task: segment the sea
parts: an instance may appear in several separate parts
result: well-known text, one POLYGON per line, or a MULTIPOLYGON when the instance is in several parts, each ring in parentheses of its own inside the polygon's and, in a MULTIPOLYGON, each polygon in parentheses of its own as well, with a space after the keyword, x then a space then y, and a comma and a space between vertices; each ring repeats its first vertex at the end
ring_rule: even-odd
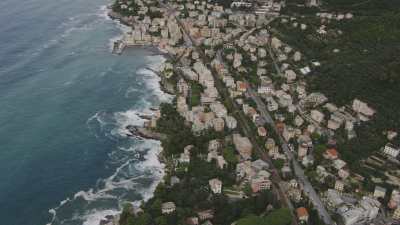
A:
POLYGON ((106 0, 0 0, 0 7, 0 225, 98 225, 101 219, 108 215, 114 215, 120 212, 122 204, 126 202, 138 203, 151 197, 156 186, 164 175, 164 165, 156 158, 162 147, 158 141, 127 137, 126 125, 143 125, 142 115, 152 114, 151 108, 156 107, 161 103, 171 101, 171 97, 160 90, 159 79, 149 68, 157 70, 165 59, 154 51, 144 48, 127 49, 122 55, 111 54, 112 43, 128 28, 107 17, 107 6, 113 2, 106 0))

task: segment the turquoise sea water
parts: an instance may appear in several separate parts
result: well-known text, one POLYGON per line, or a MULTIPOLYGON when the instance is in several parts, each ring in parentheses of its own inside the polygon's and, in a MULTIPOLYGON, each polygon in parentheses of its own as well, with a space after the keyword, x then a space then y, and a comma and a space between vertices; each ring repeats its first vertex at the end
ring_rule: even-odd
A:
POLYGON ((140 200, 149 196, 156 182, 162 174, 162 166, 155 157, 159 149, 159 142, 126 138, 123 129, 128 124, 139 124, 143 122, 137 115, 148 108, 168 99, 159 89, 157 77, 144 68, 148 66, 156 67, 163 59, 144 49, 132 49, 121 56, 111 55, 110 50, 111 40, 121 34, 121 26, 107 18, 105 5, 111 3, 104 0, 25 0, 21 1, 1 0, 0 5, 0 215, 1 224, 11 225, 78 224, 96 225, 104 215, 117 213, 120 202, 140 200))

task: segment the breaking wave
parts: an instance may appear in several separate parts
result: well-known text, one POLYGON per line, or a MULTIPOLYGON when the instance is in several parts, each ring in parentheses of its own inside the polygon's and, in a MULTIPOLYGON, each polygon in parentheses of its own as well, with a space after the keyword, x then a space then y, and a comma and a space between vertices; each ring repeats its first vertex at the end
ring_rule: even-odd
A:
POLYGON ((146 56, 147 66, 136 71, 136 75, 140 76, 147 92, 142 99, 138 102, 129 110, 118 112, 99 111, 89 118, 86 122, 87 127, 90 132, 98 138, 109 138, 117 143, 115 149, 111 150, 108 156, 109 160, 105 164, 106 167, 113 171, 109 177, 98 180, 96 184, 88 190, 83 190, 76 193, 71 197, 60 202, 58 206, 48 210, 52 217, 51 222, 47 225, 72 225, 76 224, 93 225, 98 225, 100 221, 109 215, 115 215, 120 212, 121 206, 124 202, 131 202, 137 204, 141 201, 151 198, 157 185, 162 179, 164 175, 164 166, 158 159, 158 155, 162 149, 159 141, 127 137, 126 125, 142 125, 147 120, 143 118, 153 113, 150 108, 156 106, 162 102, 171 101, 172 96, 163 92, 160 88, 160 78, 153 72, 159 69, 162 64, 165 60, 162 56, 157 55, 155 56, 146 56))

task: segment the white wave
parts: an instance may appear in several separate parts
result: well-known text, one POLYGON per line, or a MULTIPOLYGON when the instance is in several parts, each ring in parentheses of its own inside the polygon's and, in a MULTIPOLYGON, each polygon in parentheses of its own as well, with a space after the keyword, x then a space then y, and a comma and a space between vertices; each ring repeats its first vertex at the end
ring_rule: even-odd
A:
MULTIPOLYGON (((98 185, 88 190, 76 192, 72 199, 63 200, 58 207, 48 210, 53 217, 49 225, 53 224, 57 217, 57 212, 62 210, 65 204, 75 204, 75 200, 82 199, 88 203, 100 200, 108 200, 115 202, 119 205, 126 200, 121 195, 116 195, 112 190, 123 189, 127 191, 134 191, 141 195, 142 200, 146 201, 153 196, 155 188, 162 180, 165 174, 164 171, 165 165, 159 161, 158 156, 162 149, 159 141, 146 140, 135 141, 134 144, 128 147, 119 146, 109 154, 110 158, 110 164, 116 161, 116 168, 113 174, 106 178, 99 180, 98 185), (148 179, 152 181, 149 187, 142 187, 138 180, 143 178, 148 179), (140 154, 145 153, 141 162, 135 153, 140 154)), ((173 96, 162 92, 159 82, 160 78, 152 70, 158 71, 165 61, 164 57, 160 55, 146 57, 147 65, 151 70, 144 68, 137 71, 137 74, 142 76, 144 84, 151 94, 156 96, 158 101, 144 100, 143 104, 136 104, 136 107, 140 106, 141 109, 133 108, 126 111, 109 114, 103 111, 99 111, 89 118, 86 122, 89 128, 94 124, 99 124, 100 128, 111 125, 113 129, 106 132, 116 137, 126 137, 126 126, 131 125, 142 126, 146 120, 140 117, 144 115, 152 115, 152 110, 142 108, 149 108, 160 102, 170 102, 173 96)), ((115 215, 120 213, 120 209, 114 209, 115 206, 109 207, 105 206, 100 210, 87 209, 85 211, 74 214, 72 219, 77 219, 82 220, 84 225, 98 225, 100 221, 108 215, 115 215)), ((140 204, 137 200, 134 204, 140 204)), ((62 220, 60 224, 64 224, 62 220)))
POLYGON ((100 111, 98 112, 97 112, 86 121, 86 123, 87 125, 91 123, 92 121, 96 121, 100 126, 101 128, 108 124, 105 119, 104 117, 105 112, 104 111, 100 111))
POLYGON ((114 114, 114 117, 116 121, 116 128, 111 131, 112 136, 113 135, 117 135, 121 136, 126 137, 129 133, 126 128, 129 125, 139 126, 143 126, 143 125, 146 120, 140 117, 140 112, 136 110, 127 110, 129 111, 122 112, 118 112, 114 114))
POLYGON ((106 216, 112 216, 116 215, 121 212, 117 210, 94 210, 92 211, 91 211, 85 215, 83 217, 84 220, 83 225, 99 225, 99 224, 102 219, 105 219, 106 216))
POLYGON ((63 206, 67 203, 71 201, 71 199, 69 198, 66 199, 61 201, 57 207, 49 209, 48 212, 51 214, 52 218, 50 222, 51 223, 49 223, 45 225, 52 225, 55 220, 56 220, 57 216, 57 210, 63 206))
POLYGON ((160 162, 158 157, 162 149, 160 144, 158 148, 152 148, 145 157, 146 160, 141 164, 138 164, 137 167, 144 169, 149 169, 153 172, 154 178, 155 179, 151 186, 146 190, 143 189, 141 192, 142 197, 143 195, 143 200, 146 201, 153 197, 154 196, 154 192, 157 186, 162 180, 165 175, 165 164, 164 164, 160 162))
POLYGON ((158 71, 162 68, 161 67, 166 60, 162 55, 156 55, 152 56, 147 56, 146 59, 148 62, 147 68, 143 68, 139 69, 136 73, 144 78, 145 84, 147 88, 147 89, 151 90, 154 95, 157 96, 158 100, 162 102, 170 102, 173 98, 173 96, 162 91, 161 88, 160 84, 161 78, 153 71, 158 71))
POLYGON ((113 20, 108 16, 109 10, 108 5, 103 5, 101 6, 100 6, 98 11, 96 15, 105 20, 113 20))
POLYGON ((46 225, 53 225, 51 224, 55 221, 56 217, 56 209, 49 209, 48 211, 52 216, 52 218, 49 224, 48 222, 46 225))
POLYGON ((131 96, 131 94, 133 94, 141 91, 137 88, 131 87, 129 87, 126 91, 124 96, 126 97, 124 98, 127 98, 131 96))

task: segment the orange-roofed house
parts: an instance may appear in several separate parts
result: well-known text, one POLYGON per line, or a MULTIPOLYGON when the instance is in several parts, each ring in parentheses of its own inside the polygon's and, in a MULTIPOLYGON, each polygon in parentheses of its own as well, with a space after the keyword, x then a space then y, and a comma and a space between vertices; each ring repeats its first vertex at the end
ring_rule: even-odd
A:
POLYGON ((301 207, 296 209, 297 217, 299 221, 307 221, 309 217, 309 215, 307 209, 305 207, 301 207))
POLYGON ((332 160, 338 159, 338 153, 336 149, 332 148, 328 149, 327 149, 324 154, 324 156, 323 154, 324 158, 332 160))
POLYGON ((241 92, 246 92, 247 88, 248 88, 248 84, 245 82, 239 81, 238 80, 236 84, 237 86, 237 90, 241 92))

